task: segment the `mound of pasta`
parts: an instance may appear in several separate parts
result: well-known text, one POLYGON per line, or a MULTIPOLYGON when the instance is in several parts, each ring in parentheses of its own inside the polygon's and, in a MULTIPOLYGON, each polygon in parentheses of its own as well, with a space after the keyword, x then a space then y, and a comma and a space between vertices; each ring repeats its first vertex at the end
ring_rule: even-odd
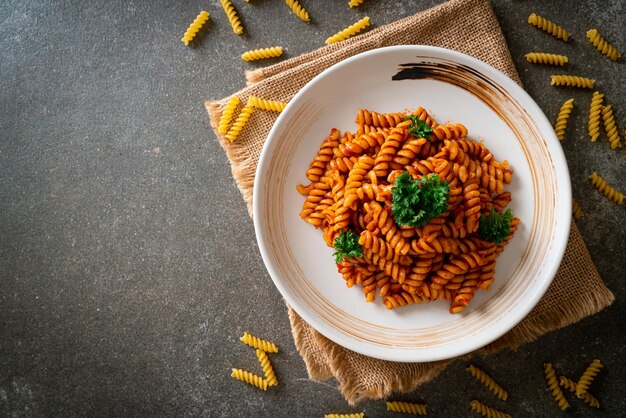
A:
POLYGON ((377 292, 388 309, 442 299, 450 300, 450 313, 460 313, 469 303, 477 289, 489 289, 494 280, 496 259, 513 236, 519 222, 506 207, 511 199, 510 193, 504 190, 504 185, 510 183, 512 174, 507 161, 498 162, 484 144, 467 138, 468 131, 462 124, 438 124, 421 106, 412 114, 395 113, 383 114, 361 109, 356 117, 357 133, 346 132, 342 135, 334 128, 322 144, 306 173, 309 185, 297 185, 298 192, 306 198, 300 215, 307 222, 323 231, 323 237, 327 245, 335 248, 335 259, 338 270, 348 287, 360 284, 367 301, 373 301, 377 292))

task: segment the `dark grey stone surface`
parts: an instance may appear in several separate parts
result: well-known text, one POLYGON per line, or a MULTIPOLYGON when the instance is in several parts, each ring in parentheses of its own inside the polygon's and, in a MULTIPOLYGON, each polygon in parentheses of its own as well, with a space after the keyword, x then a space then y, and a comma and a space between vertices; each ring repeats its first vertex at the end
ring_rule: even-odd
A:
MULTIPOLYGON (((256 65, 242 62, 238 55, 251 48, 281 43, 291 57, 321 46, 326 37, 367 13, 377 26, 429 7, 439 1, 366 1, 361 9, 349 10, 345 1, 304 1, 314 20, 310 25, 297 20, 281 1, 235 2, 245 22, 247 36, 234 36, 217 2, 119 1, 97 2, 4 0, 0 14, 0 416, 248 416, 253 417, 321 416, 329 412, 365 411, 368 416, 385 416, 383 401, 371 401, 349 408, 333 382, 309 382, 304 365, 293 345, 284 304, 266 272, 255 241, 253 226, 230 173, 228 162, 210 129, 202 101, 208 98, 220 98, 244 86, 243 71, 256 65), (229 378, 231 366, 260 372, 253 351, 236 341, 244 329, 279 343, 282 352, 271 357, 281 384, 265 393, 229 378), (186 48, 179 39, 201 8, 213 16, 197 47, 186 48)), ((465 362, 457 362, 429 384, 399 399, 426 401, 434 417, 469 416, 468 402, 476 397, 517 417, 563 416, 547 392, 540 365, 551 360, 559 371, 576 377, 595 356, 607 365, 592 389, 603 404, 598 412, 573 399, 572 417, 626 416, 623 382, 625 374, 624 278, 626 246, 625 210, 602 198, 585 179, 595 169, 610 182, 626 192, 626 162, 623 150, 611 151, 604 140, 590 144, 585 127, 591 91, 550 88, 548 78, 553 69, 527 64, 522 54, 534 50, 565 53, 571 57, 570 73, 594 76, 622 124, 626 121, 625 64, 604 59, 584 39, 585 30, 594 26, 625 53, 626 4, 623 0, 543 2, 494 0, 493 4, 525 87, 553 121, 562 101, 573 96, 577 104, 563 145, 570 167, 575 196, 587 214, 577 222, 600 273, 618 299, 610 309, 518 349, 475 360, 511 391, 506 403, 495 400, 464 372, 465 362), (574 33, 572 43, 564 44, 524 23, 532 10, 553 19, 574 33)))

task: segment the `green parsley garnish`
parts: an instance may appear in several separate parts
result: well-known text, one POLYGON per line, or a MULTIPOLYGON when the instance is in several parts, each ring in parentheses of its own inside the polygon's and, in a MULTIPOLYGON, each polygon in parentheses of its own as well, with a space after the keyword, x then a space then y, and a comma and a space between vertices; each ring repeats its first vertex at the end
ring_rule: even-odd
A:
POLYGON ((481 215, 479 222, 478 233, 482 239, 498 244, 502 244, 509 234, 511 221, 513 220, 513 216, 509 208, 502 214, 497 213, 492 207, 491 212, 489 216, 481 215))
POLYGON ((433 132, 432 128, 424 121, 420 119, 415 115, 411 115, 403 120, 411 120, 412 124, 409 128, 409 133, 414 136, 418 138, 425 138, 429 141, 433 132))
POLYGON ((405 171, 399 175, 395 181, 392 190, 392 210, 396 224, 403 226, 422 227, 429 221, 447 211, 447 202, 449 195, 449 185, 445 180, 441 180, 439 176, 435 174, 424 176, 419 181, 415 181, 409 173, 405 171))
POLYGON ((359 236, 351 230, 342 230, 339 236, 335 238, 333 245, 334 249, 337 250, 333 255, 335 258, 335 262, 338 263, 342 261, 346 258, 354 258, 363 256, 361 245, 359 243, 359 236))

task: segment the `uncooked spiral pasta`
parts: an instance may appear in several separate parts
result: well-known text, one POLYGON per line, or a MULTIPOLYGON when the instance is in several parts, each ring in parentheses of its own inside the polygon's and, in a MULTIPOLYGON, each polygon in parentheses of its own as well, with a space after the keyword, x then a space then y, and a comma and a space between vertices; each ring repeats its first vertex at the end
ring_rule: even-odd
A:
POLYGON ((508 397, 508 393, 499 385, 495 381, 492 377, 482 370, 473 365, 469 365, 466 369, 469 373, 486 387, 500 399, 505 401, 508 397))
POLYGON ((481 403, 477 400, 471 400, 470 405, 471 409, 481 415, 487 418, 511 418, 511 415, 497 410, 487 406, 481 403))
POLYGON ((534 52, 530 52, 525 55, 527 61, 531 63, 551 65, 558 66, 564 66, 568 61, 568 56, 563 55, 548 53, 534 52))
POLYGON ((295 15, 303 21, 305 22, 309 22, 310 18, 309 14, 305 8, 296 0, 285 0, 285 2, 291 9, 295 15))
POLYGON ((204 24, 208 21, 209 17, 209 13, 205 11, 201 11, 191 24, 187 30, 184 34, 181 40, 185 45, 189 45, 193 40, 197 34, 204 24))
POLYGON ((244 34, 244 29, 239 18, 236 10, 232 4, 231 0, 220 0, 220 4, 221 4, 232 28, 234 33, 240 35, 244 34))
POLYGON ((248 105, 256 108, 262 110, 272 111, 280 113, 284 110, 287 104, 283 102, 278 101, 274 101, 260 98, 256 96, 250 96, 248 101, 248 105))
POLYGON ((259 376, 244 370, 240 369, 233 368, 231 376, 238 380, 242 381, 258 388, 262 390, 266 391, 268 387, 268 381, 265 379, 259 376))
POLYGON ((587 391, 591 383, 595 377, 604 366, 599 359, 594 359, 589 365, 583 373, 576 385, 576 389, 575 393, 578 398, 583 399, 584 395, 587 391))
POLYGON ((241 111, 233 124, 225 136, 225 138, 232 142, 236 140, 241 132, 248 121, 253 111, 253 108, 249 106, 245 106, 241 111))
POLYGON ((574 99, 573 98, 566 101, 561 107, 556 120, 555 128, 555 132, 559 140, 563 140, 565 137, 565 130, 566 130, 571 111, 572 111, 574 99))
POLYGON ((622 204, 624 199, 624 195, 608 184, 603 177, 602 177, 595 172, 593 172, 589 178, 594 186, 604 195, 609 199, 620 205, 622 204))
POLYGON ((326 44, 330 44, 342 41, 356 35, 357 34, 362 31, 370 25, 370 20, 368 16, 367 16, 362 19, 340 31, 334 35, 326 39, 326 44))
POLYGON ((578 219, 584 216, 584 213, 582 209, 577 202, 573 199, 572 202, 572 213, 575 219, 578 219))
POLYGON ((362 4, 364 0, 350 0, 348 4, 350 8, 352 8, 357 7, 362 4))
POLYGON ((589 120, 588 123, 588 132, 592 142, 596 141, 600 134, 600 122, 602 107, 603 99, 604 95, 601 93, 596 91, 593 94, 590 106, 589 120))
POLYGON ((551 75, 551 85, 558 86, 572 87, 583 88, 587 88, 592 89, 595 83, 595 79, 577 76, 563 75, 551 75))
POLYGON ((332 413, 330 414, 326 414, 325 413, 324 418, 362 418, 366 415, 363 413, 356 413, 342 414, 338 414, 332 413))
POLYGON ((595 46, 598 51, 613 61, 615 61, 622 55, 613 45, 608 42, 599 34, 598 30, 594 28, 589 30, 586 34, 586 38, 595 46))
MULTIPOLYGON (((573 393, 577 392, 576 391, 576 382, 564 376, 560 376, 559 381, 559 385, 573 393)), ((597 398, 596 398, 588 392, 585 392, 583 396, 582 400, 592 407, 599 408, 600 404, 597 398)))
POLYGON ((528 19, 528 23, 546 32, 559 39, 566 41, 569 39, 570 33, 568 32, 560 26, 532 12, 528 19))
POLYGON ((405 402, 395 401, 391 402, 386 402, 387 410, 389 411, 398 412, 416 415, 427 415, 427 407, 425 404, 405 402))
POLYGON ((612 109, 612 105, 607 105, 602 107, 602 111, 601 112, 605 130, 607 135, 608 140, 611 148, 614 149, 622 146, 620 137, 615 120, 612 109))
POLYGON ((242 342, 254 348, 259 349, 265 352, 270 353, 276 353, 279 351, 277 346, 273 343, 267 341, 256 337, 252 335, 245 331, 243 335, 240 339, 242 342))
POLYGON ((555 371, 551 363, 543 363, 545 378, 552 395, 561 410, 565 410, 571 406, 565 397, 557 381, 555 371))
POLYGON ((218 128, 218 132, 223 134, 227 132, 230 123, 237 107, 240 103, 240 99, 236 96, 233 96, 228 102, 224 109, 219 121, 218 128))
POLYGON ((262 48, 248 51, 243 53, 240 57, 245 61, 251 61, 264 59, 273 58, 281 56, 283 52, 283 48, 279 46, 267 48, 262 48))
POLYGON ((262 367, 264 374, 269 386, 274 386, 278 385, 278 381, 268 356, 267 356, 266 352, 257 348, 256 353, 258 360, 262 367))

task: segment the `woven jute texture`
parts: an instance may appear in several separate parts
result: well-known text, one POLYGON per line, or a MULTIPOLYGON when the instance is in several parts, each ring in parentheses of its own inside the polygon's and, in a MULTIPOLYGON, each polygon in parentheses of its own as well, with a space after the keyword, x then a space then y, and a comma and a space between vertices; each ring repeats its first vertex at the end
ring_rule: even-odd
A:
MULTIPOLYGON (((494 13, 487 0, 453 0, 448 2, 342 42, 324 47, 312 52, 262 69, 247 73, 248 87, 234 94, 245 104, 251 94, 273 100, 288 101, 311 79, 329 66, 358 53, 380 47, 405 44, 422 44, 448 48, 471 55, 490 64, 521 84, 494 13)), ((338 381, 340 390, 350 404, 366 398, 383 398, 394 392, 408 392, 434 377, 455 359, 426 363, 397 363, 370 358, 348 350, 332 342, 316 331, 289 308, 289 313, 295 344, 305 362, 311 379, 324 380, 334 377, 338 381)), ((573 222, 564 258, 554 280, 544 297, 525 319, 504 336, 477 352, 487 354, 506 348, 514 348, 531 341, 546 333, 576 322, 609 306, 614 298, 599 276, 576 226, 573 222)), ((269 131, 277 116, 273 112, 255 111, 236 142, 231 143, 217 132, 217 125, 223 109, 230 96, 220 100, 206 102, 212 126, 231 163, 232 173, 251 212, 251 207, 254 177, 260 153, 269 131)))

